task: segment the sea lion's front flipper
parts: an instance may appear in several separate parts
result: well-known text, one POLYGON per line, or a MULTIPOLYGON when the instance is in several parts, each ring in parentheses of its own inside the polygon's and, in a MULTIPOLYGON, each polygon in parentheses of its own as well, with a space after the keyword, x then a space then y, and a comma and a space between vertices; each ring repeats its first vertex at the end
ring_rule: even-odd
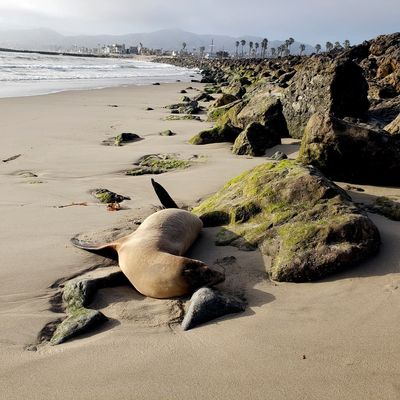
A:
POLYGON ((101 256, 115 260, 118 260, 118 254, 115 247, 116 243, 98 244, 87 242, 81 240, 76 237, 71 238, 71 243, 76 247, 101 256))
POLYGON ((152 179, 151 178, 151 182, 156 194, 160 201, 162 205, 166 208, 179 208, 175 202, 164 188, 158 183, 152 179))

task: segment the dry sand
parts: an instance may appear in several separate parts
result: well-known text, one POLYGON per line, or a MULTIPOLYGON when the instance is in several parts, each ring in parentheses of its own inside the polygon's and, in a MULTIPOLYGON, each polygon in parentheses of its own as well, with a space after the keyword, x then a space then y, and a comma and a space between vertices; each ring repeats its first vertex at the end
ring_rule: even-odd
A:
MULTIPOLYGON (((276 284, 267 280, 264 264, 269 261, 256 252, 241 252, 231 247, 214 247, 213 242, 214 229, 207 229, 191 251, 191 255, 211 264, 224 257, 234 256, 237 260, 227 267, 228 285, 246 293, 250 305, 244 314, 223 318, 187 332, 170 323, 175 314, 170 301, 145 299, 128 286, 101 290, 93 304, 112 319, 103 329, 59 346, 39 346, 36 352, 26 350, 46 323, 62 316, 51 311, 49 302, 55 291, 50 287, 57 279, 77 273, 104 260, 73 248, 68 240, 78 232, 108 231, 115 226, 127 226, 133 219, 147 215, 158 202, 152 191, 149 176, 129 177, 121 173, 142 155, 157 152, 178 153, 188 158, 195 154, 207 157, 187 170, 160 175, 158 179, 180 204, 193 205, 198 200, 215 191, 231 177, 262 162, 264 158, 246 158, 232 155, 227 144, 192 146, 186 140, 210 124, 196 121, 162 121, 168 112, 161 107, 180 100, 179 90, 189 85, 181 83, 157 86, 116 88, 93 91, 68 92, 43 96, 0 100, 0 160, 21 153, 18 159, 0 165, 1 196, 0 265, 0 397, 6 399, 285 399, 400 399, 400 224, 376 215, 370 215, 381 231, 383 244, 380 255, 351 270, 317 283, 301 284, 276 284), (94 202, 88 190, 103 187, 131 197, 120 212, 109 212, 94 202), (101 141, 122 132, 135 132, 146 139, 123 147, 102 147, 101 141), (162 137, 157 134, 167 128, 178 133, 172 137, 162 137), (72 202, 88 202, 88 206, 58 207, 72 202), (38 177, 20 176, 20 172, 32 172, 38 177), (155 111, 144 111, 147 106, 153 107, 155 111)), ((385 194, 400 197, 400 189, 365 187, 365 193, 351 193, 359 201, 370 201, 377 195, 385 194)), ((267 153, 281 149, 293 157, 298 147, 288 141, 267 153)))

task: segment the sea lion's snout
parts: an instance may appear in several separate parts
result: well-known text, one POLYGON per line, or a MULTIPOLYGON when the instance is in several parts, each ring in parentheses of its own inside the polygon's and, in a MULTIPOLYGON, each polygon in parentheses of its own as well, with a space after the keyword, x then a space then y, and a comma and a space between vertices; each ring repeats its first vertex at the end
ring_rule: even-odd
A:
POLYGON ((206 264, 196 260, 187 259, 185 264, 184 271, 184 275, 186 280, 190 287, 194 289, 199 288, 205 286, 212 286, 222 282, 225 280, 225 273, 214 269, 209 268, 206 264))

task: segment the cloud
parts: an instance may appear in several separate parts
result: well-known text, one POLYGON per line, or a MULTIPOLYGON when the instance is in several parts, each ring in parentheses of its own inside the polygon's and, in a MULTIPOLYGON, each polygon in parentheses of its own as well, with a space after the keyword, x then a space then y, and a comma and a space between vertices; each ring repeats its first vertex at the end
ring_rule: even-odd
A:
POLYGON ((110 33, 116 34, 133 32, 148 31, 166 28, 179 28, 199 33, 229 34, 236 36, 247 34, 265 36, 271 39, 282 39, 291 36, 310 43, 349 39, 354 42, 375 36, 380 33, 388 33, 397 30, 400 17, 400 0, 383 0, 376 2, 361 0, 244 0, 175 0, 171 1, 159 0, 117 0, 109 1, 85 0, 0 0, 0 19, 4 27, 44 27, 71 33, 85 33, 89 34, 110 33))

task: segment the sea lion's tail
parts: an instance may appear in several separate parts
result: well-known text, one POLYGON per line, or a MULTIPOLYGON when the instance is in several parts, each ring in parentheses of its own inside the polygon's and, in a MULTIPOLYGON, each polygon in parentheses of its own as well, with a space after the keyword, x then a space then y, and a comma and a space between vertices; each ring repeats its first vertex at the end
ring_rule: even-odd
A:
POLYGON ((162 205, 166 208, 179 208, 175 202, 164 188, 158 183, 152 179, 151 178, 151 182, 156 194, 160 201, 162 205))
POLYGON ((101 256, 115 260, 118 260, 118 254, 116 248, 117 243, 97 244, 82 241, 76 237, 71 238, 71 243, 76 247, 101 256))

